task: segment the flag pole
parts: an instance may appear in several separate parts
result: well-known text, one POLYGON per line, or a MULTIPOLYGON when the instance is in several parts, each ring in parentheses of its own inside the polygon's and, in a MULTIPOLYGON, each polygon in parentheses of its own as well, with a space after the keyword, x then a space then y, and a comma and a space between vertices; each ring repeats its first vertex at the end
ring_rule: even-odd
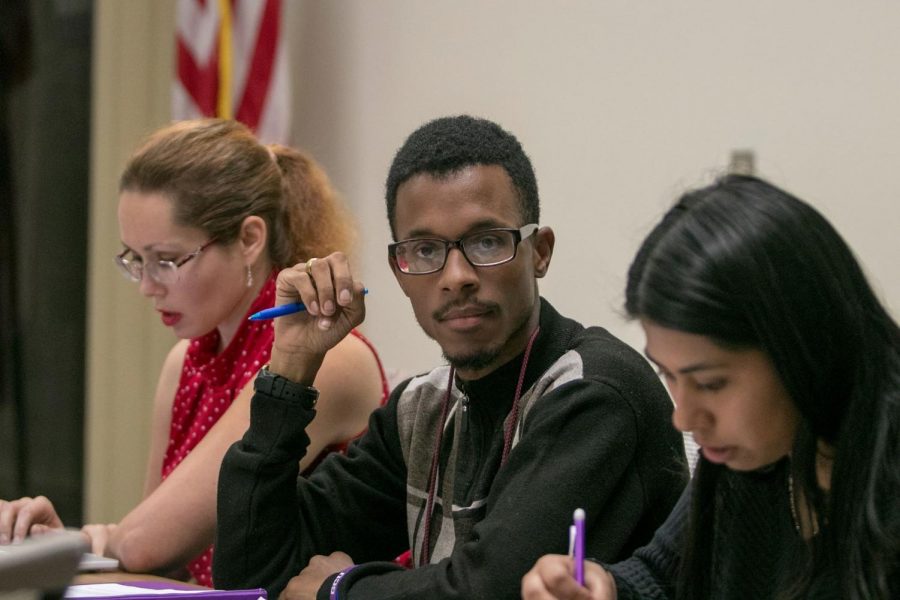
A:
POLYGON ((219 38, 219 67, 218 72, 219 76, 217 102, 217 116, 226 119, 233 119, 233 105, 231 95, 232 61, 232 17, 230 0, 218 0, 221 16, 219 38))

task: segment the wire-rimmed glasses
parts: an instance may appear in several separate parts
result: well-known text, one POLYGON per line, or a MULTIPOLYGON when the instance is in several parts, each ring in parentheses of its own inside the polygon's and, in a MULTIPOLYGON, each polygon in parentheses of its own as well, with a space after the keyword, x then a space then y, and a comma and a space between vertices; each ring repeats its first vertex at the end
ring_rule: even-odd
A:
POLYGON ((389 258, 401 272, 416 275, 430 274, 439 271, 444 267, 451 248, 457 247, 469 263, 476 267, 487 267, 499 265, 511 261, 515 258, 519 243, 534 234, 538 228, 537 224, 532 223, 519 228, 495 228, 474 232, 454 241, 437 238, 420 238, 404 240, 388 245, 389 258))
POLYGON ((175 283, 179 280, 178 269, 197 256, 217 240, 211 239, 192 252, 174 260, 163 260, 151 261, 145 264, 139 259, 130 259, 125 257, 131 250, 127 248, 120 254, 114 257, 114 261, 126 278, 135 283, 140 282, 145 271, 156 282, 165 285, 170 285, 175 283))

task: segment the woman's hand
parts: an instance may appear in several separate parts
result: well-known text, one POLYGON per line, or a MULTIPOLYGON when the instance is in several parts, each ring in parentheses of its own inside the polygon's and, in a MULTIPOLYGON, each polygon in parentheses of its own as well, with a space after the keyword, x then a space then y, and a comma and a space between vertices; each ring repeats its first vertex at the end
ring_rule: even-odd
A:
POLYGON ((596 563, 585 561, 584 566, 584 587, 575 582, 573 561, 571 557, 564 555, 545 555, 539 559, 533 568, 523 577, 521 591, 524 600, 615 600, 617 596, 616 587, 613 577, 596 563))
POLYGON ((110 556, 118 558, 112 554, 107 554, 106 551, 110 537, 117 528, 117 524, 90 524, 82 526, 81 533, 90 539, 91 553, 101 556, 110 556))
POLYGON ((7 544, 11 542, 19 542, 29 535, 43 533, 54 530, 62 530, 64 526, 51 502, 44 496, 33 497, 25 497, 12 501, 0 500, 0 544, 7 544))

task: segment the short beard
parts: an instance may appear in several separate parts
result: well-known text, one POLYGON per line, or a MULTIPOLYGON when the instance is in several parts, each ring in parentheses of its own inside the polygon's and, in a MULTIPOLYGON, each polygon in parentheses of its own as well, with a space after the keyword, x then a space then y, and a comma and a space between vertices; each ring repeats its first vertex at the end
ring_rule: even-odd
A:
POLYGON ((445 353, 443 355, 446 361, 454 368, 458 370, 469 371, 479 371, 493 365, 501 353, 501 348, 498 347, 479 351, 473 354, 451 356, 445 353))
MULTIPOLYGON (((443 355, 444 359, 456 370, 473 371, 480 371, 490 367, 499 367, 496 362, 501 355, 506 344, 514 337, 527 328, 530 315, 526 315, 517 328, 501 343, 493 347, 478 350, 471 354, 450 356, 444 350, 443 355)), ((523 347, 520 351, 525 351, 523 347)))

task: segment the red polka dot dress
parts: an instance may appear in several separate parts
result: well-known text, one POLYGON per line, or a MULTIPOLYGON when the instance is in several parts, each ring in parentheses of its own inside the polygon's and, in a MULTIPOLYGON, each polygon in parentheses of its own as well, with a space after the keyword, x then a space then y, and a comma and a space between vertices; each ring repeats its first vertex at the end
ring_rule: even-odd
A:
MULTIPOLYGON (((244 319, 225 351, 216 354, 221 339, 218 330, 191 340, 184 361, 178 388, 174 397, 168 447, 162 465, 162 479, 166 478, 200 441, 228 408, 239 393, 269 359, 274 336, 272 320, 252 321, 244 319)), ((212 586, 211 569, 212 549, 211 547, 187 566, 199 585, 212 586)), ((275 273, 266 282, 246 315, 273 306, 275 297, 275 273)))

